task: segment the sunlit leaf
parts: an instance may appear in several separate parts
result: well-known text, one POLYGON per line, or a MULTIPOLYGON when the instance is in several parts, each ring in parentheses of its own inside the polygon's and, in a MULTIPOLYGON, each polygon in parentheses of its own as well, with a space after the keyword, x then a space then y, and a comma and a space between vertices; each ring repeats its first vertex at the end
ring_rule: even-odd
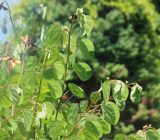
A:
POLYGON ((90 94, 90 98, 93 103, 96 104, 101 98, 101 94, 97 91, 98 92, 93 92, 90 94))
POLYGON ((82 39, 78 41, 78 44, 80 49, 82 53, 83 56, 84 54, 84 57, 89 59, 93 58, 94 54, 94 46, 92 42, 88 39, 82 39))
POLYGON ((75 64, 75 67, 74 68, 76 73, 82 81, 88 81, 86 80, 90 79, 92 72, 91 74, 91 69, 89 65, 83 62, 82 62, 75 64))
POLYGON ((132 87, 131 91, 130 96, 131 101, 135 103, 141 102, 140 101, 141 99, 142 87, 137 84, 136 84, 132 87))
POLYGON ((73 95, 79 98, 84 98, 85 94, 83 90, 83 89, 76 85, 72 83, 69 83, 68 86, 73 95))
POLYGON ((102 85, 103 99, 105 102, 109 101, 110 91, 110 83, 107 79, 102 85))
POLYGON ((109 102, 103 104, 102 109, 104 118, 108 123, 112 125, 116 125, 120 117, 120 114, 118 106, 114 103, 109 101, 109 102))

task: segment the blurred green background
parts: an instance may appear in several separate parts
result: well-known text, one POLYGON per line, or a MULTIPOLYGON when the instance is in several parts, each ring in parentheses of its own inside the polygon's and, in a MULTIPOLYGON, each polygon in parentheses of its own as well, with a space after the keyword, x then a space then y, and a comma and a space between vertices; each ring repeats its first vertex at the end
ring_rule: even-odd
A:
MULTIPOLYGON (((160 128, 160 1, 158 0, 20 0, 12 5, 12 12, 17 31, 20 36, 30 35, 38 45, 42 25, 46 27, 57 22, 64 24, 66 24, 69 16, 76 12, 76 8, 84 8, 85 13, 91 14, 95 21, 94 29, 90 37, 93 41, 95 46, 95 59, 89 62, 93 69, 94 73, 92 79, 86 83, 81 83, 75 79, 74 80, 84 86, 89 85, 86 88, 90 91, 101 84, 97 81, 104 80, 108 77, 112 79, 118 79, 131 82, 135 81, 142 85, 144 90, 143 93, 143 97, 139 105, 132 104, 129 100, 127 103, 126 108, 121 114, 121 120, 118 126, 115 127, 111 135, 115 133, 124 133, 126 134, 137 131, 147 124, 151 124, 155 127, 160 128), (45 19, 42 19, 42 5, 47 6, 47 15, 45 19)), ((8 43, 11 38, 12 33, 6 31, 8 43)), ((4 31, 5 24, 1 31, 4 31)), ((2 47, 6 46, 0 43, 2 47)))

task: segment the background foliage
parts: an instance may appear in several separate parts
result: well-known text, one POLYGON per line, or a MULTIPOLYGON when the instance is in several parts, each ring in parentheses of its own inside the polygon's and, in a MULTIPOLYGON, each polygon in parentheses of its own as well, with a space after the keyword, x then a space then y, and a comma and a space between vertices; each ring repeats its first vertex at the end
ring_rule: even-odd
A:
MULTIPOLYGON (((160 24, 159 20, 160 15, 159 11, 160 7, 158 6, 159 2, 155 0, 150 1, 146 0, 140 0, 136 1, 130 0, 126 1, 120 0, 115 1, 113 0, 59 0, 38 0, 30 1, 32 0, 25 1, 21 0, 19 4, 11 9, 13 13, 18 36, 24 36, 28 34, 39 47, 41 41, 40 39, 41 32, 43 32, 42 27, 46 29, 52 25, 59 22, 64 25, 64 24, 69 25, 68 19, 65 17, 68 17, 74 13, 78 7, 84 7, 84 12, 92 16, 94 20, 94 27, 92 33, 88 36, 92 40, 95 47, 95 55, 94 59, 87 58, 88 54, 82 55, 80 51, 76 54, 79 61, 86 61, 93 69, 93 73, 91 78, 88 82, 83 82, 83 77, 79 80, 75 74, 70 79, 85 89, 89 93, 99 88, 101 79, 103 82, 108 76, 112 79, 119 79, 125 81, 133 82, 135 81, 142 85, 144 90, 143 93, 144 97, 142 98, 141 103, 137 105, 133 104, 128 100, 127 101, 126 109, 121 114, 121 122, 116 126, 111 134, 111 138, 114 133, 122 133, 127 134, 142 128, 146 124, 150 123, 159 128, 160 116, 159 112, 160 104, 159 100, 160 96, 159 89, 160 91, 160 73, 159 69, 160 65, 159 51, 160 47, 160 24), (42 17, 45 5, 47 7, 45 19, 42 17)), ((31 67, 30 70, 24 76, 28 77, 28 74, 31 78, 35 75, 31 67)), ((29 67, 31 62, 36 64, 37 62, 36 58, 31 57, 32 61, 27 60, 29 62, 25 65, 29 67)), ((58 62, 54 67, 63 70, 63 66, 58 62)), ((81 35, 79 28, 76 28, 73 34, 81 35)), ((28 92, 29 93, 35 85, 26 84, 26 87, 30 85, 28 92)), ((30 78, 28 82, 35 83, 34 79, 30 78)), ((10 48, 10 54, 13 55, 13 48, 10 48)), ((51 32, 50 36, 54 37, 51 32)), ((73 46, 74 51, 74 44, 73 46)))

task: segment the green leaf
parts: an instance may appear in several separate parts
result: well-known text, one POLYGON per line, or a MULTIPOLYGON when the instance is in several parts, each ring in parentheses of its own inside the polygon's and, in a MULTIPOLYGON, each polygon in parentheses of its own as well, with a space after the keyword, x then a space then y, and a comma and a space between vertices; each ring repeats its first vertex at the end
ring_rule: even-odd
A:
POLYGON ((98 120, 101 125, 102 129, 102 133, 105 134, 109 134, 111 130, 111 125, 106 121, 102 119, 100 119, 98 120))
POLYGON ((84 30, 84 34, 83 32, 84 36, 86 34, 88 36, 89 36, 94 26, 94 22, 93 18, 87 15, 84 15, 83 19, 84 17, 84 26, 83 24, 84 30))
POLYGON ((99 133, 99 135, 97 136, 102 137, 102 133, 103 135, 102 131, 102 127, 101 123, 97 120, 91 120, 91 121, 96 127, 99 133))
POLYGON ((101 137, 99 137, 99 132, 96 126, 90 121, 86 121, 85 123, 85 127, 83 132, 85 136, 85 140, 97 140, 101 137))
POLYGON ((144 140, 142 137, 134 134, 128 136, 128 140, 144 140))
POLYGON ((88 81, 86 80, 90 79, 91 75, 92 75, 90 66, 87 64, 83 62, 81 62, 77 64, 76 63, 74 69, 76 73, 82 81, 88 81))
POLYGON ((23 122, 19 121, 17 121, 17 125, 20 133, 22 136, 26 136, 27 134, 27 132, 23 122))
POLYGON ((83 9, 81 8, 77 8, 76 13, 78 22, 81 28, 82 28, 83 20, 83 15, 84 17, 83 13, 83 9))
POLYGON ((43 104, 45 104, 47 109, 46 112, 47 119, 50 119, 53 113, 53 112, 55 109, 54 105, 50 102, 48 101, 47 101, 43 104))
POLYGON ((92 103, 96 104, 101 98, 101 94, 97 91, 96 92, 92 92, 90 95, 90 99, 92 102, 92 103))
POLYGON ((136 84, 132 87, 130 95, 130 98, 133 103, 137 103, 140 102, 141 99, 142 87, 137 84, 136 84))
POLYGON ((62 46, 63 42, 63 32, 60 24, 54 24, 56 25, 51 25, 48 30, 47 35, 47 37, 45 41, 44 42, 44 46, 48 48, 57 47, 62 46))
POLYGON ((116 134, 114 138, 114 140, 126 140, 126 136, 123 134, 116 134))
POLYGON ((57 78, 60 80, 63 78, 65 70, 64 64, 60 61, 56 61, 53 66, 53 70, 57 78))
POLYGON ((76 41, 77 41, 76 37, 72 35, 71 37, 71 41, 70 52, 73 53, 76 51, 76 44, 77 46, 76 41))
MULTIPOLYGON (((9 98, 4 95, 0 95, 2 96, 0 102, 0 110, 2 108, 6 109, 12 106, 12 104, 10 100, 8 99, 9 98)), ((5 94, 5 93, 4 92, 4 94, 5 94)))
POLYGON ((72 69, 74 68, 75 60, 75 54, 71 54, 69 57, 69 68, 72 69))
POLYGON ((76 85, 72 83, 69 83, 68 86, 73 95, 79 98, 84 98, 85 94, 83 89, 76 85))
POLYGON ((76 103, 71 103, 68 105, 69 106, 63 109, 65 113, 67 119, 67 123, 68 122, 71 124, 75 124, 79 118, 79 105, 76 103))
POLYGON ((150 129, 146 131, 146 136, 147 140, 160 140, 160 135, 156 130, 150 129))
POLYGON ((14 131, 17 129, 17 124, 15 120, 11 119, 9 122, 11 126, 9 129, 13 132, 14 131))
POLYGON ((9 75, 7 73, 8 69, 6 63, 1 62, 3 63, 1 63, 0 74, 0 84, 5 83, 7 79, 8 77, 9 79, 9 75))
POLYGON ((43 74, 45 79, 49 80, 50 79, 54 79, 55 78, 55 74, 53 68, 47 68, 44 73, 45 74, 43 74))
POLYGON ((56 140, 57 139, 61 136, 63 136, 65 133, 63 126, 63 122, 62 122, 58 120, 54 121, 49 125, 49 135, 51 138, 56 140))
POLYGON ((53 47, 52 49, 51 47, 51 52, 50 53, 47 61, 47 65, 52 65, 53 63, 54 62, 58 59, 59 53, 58 47, 53 47))
POLYGON ((103 98, 104 102, 105 102, 109 101, 110 93, 110 83, 107 79, 102 85, 103 98))
POLYGON ((22 104, 23 100, 23 93, 22 89, 17 86, 12 86, 10 89, 10 98, 12 102, 22 104))
POLYGON ((126 106, 125 101, 121 100, 115 99, 116 104, 119 108, 121 112, 122 111, 125 109, 125 104, 126 106))
POLYGON ((78 44, 81 51, 85 58, 90 59, 92 59, 94 55, 94 46, 92 42, 93 41, 91 41, 88 39, 82 39, 78 41, 78 44))
POLYGON ((116 125, 120 117, 120 114, 118 106, 114 103, 109 101, 109 102, 103 104, 102 109, 104 118, 108 123, 112 125, 116 125))
POLYGON ((33 90, 33 88, 34 90, 37 83, 37 78, 35 77, 36 73, 35 68, 37 65, 37 58, 32 56, 29 56, 25 62, 24 69, 24 73, 22 77, 21 83, 25 86, 25 88, 33 90))
POLYGON ((23 113, 22 117, 24 122, 24 127, 25 127, 27 131, 29 131, 32 123, 33 117, 33 112, 29 110, 25 110, 23 113))
POLYGON ((63 90, 62 92, 62 87, 59 81, 58 80, 56 81, 57 80, 52 80, 52 82, 48 82, 48 88, 49 88, 51 93, 53 94, 54 98, 58 99, 59 98, 63 95, 62 94, 63 90))
POLYGON ((114 80, 112 83, 111 88, 112 86, 112 91, 113 97, 116 101, 117 100, 125 101, 128 97, 129 92, 128 87, 126 84, 119 80, 114 80))
POLYGON ((87 100, 84 100, 80 101, 80 109, 82 113, 88 106, 88 101, 87 100))

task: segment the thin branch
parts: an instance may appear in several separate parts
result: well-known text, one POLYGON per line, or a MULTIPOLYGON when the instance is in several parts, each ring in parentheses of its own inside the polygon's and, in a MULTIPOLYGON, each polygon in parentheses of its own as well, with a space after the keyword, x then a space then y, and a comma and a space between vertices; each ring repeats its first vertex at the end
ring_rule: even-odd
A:
POLYGON ((22 49, 22 47, 19 41, 18 36, 16 30, 15 25, 13 21, 10 7, 7 1, 8 0, 5 0, 5 2, 7 6, 9 14, 10 19, 14 32, 16 39, 20 47, 21 51, 21 54, 23 52, 22 49))
MULTIPOLYGON (((22 47, 19 41, 15 26, 14 22, 13 21, 10 7, 7 1, 8 0, 5 0, 5 2, 7 6, 8 10, 11 23, 12 26, 14 31, 15 37, 17 41, 17 43, 18 43, 20 48, 21 54, 22 56, 23 52, 22 47)), ((24 60, 22 60, 22 64, 20 76, 17 84, 18 86, 20 82, 23 74, 24 68, 24 60)), ((12 115, 14 115, 15 106, 14 102, 12 105, 11 114, 12 115)))
MULTIPOLYGON (((68 44, 68 49, 67 58, 66 62, 64 75, 62 89, 62 90, 64 94, 64 90, 66 81, 68 66, 70 53, 71 39, 71 38, 73 27, 74 20, 73 22, 72 20, 69 33, 68 37, 69 35, 68 44)), ((57 113, 56 111, 55 119, 57 119, 60 107, 62 101, 60 100, 57 106, 57 113)))
MULTIPOLYGON (((85 115, 88 111, 89 113, 89 111, 93 105, 93 103, 92 101, 84 112, 83 111, 80 117, 72 129, 69 133, 68 136, 72 133, 77 126, 78 124, 85 115)), ((102 85, 98 91, 99 92, 103 91, 102 90, 102 85)), ((95 98, 96 98, 96 97, 95 96, 95 98)), ((95 106, 95 108, 96 108, 96 107, 95 106)))
POLYGON ((24 65, 24 59, 22 59, 22 63, 20 76, 18 81, 17 85, 19 85, 23 75, 24 71, 24 67, 25 63, 24 65))
POLYGON ((36 117, 38 105, 38 103, 41 91, 42 83, 43 78, 46 67, 47 59, 47 53, 44 58, 44 68, 43 66, 42 74, 40 80, 38 91, 38 93, 35 105, 34 109, 33 120, 31 124, 31 126, 28 137, 29 138, 32 131, 32 128, 34 124, 34 121, 36 117))

